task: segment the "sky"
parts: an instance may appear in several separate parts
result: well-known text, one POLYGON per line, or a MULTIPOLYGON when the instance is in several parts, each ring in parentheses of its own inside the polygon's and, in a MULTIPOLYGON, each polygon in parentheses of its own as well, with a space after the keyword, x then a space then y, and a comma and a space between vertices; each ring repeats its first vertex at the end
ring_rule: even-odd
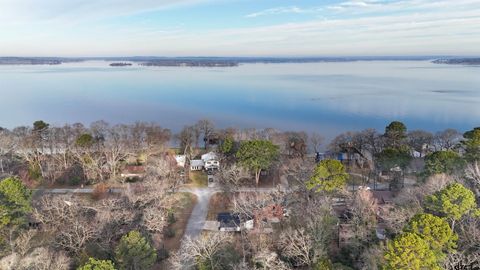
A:
POLYGON ((0 56, 202 56, 353 56, 404 55, 461 55, 480 56, 480 0, 328 0, 324 1, 302 0, 293 1, 275 0, 0 0, 0 56))

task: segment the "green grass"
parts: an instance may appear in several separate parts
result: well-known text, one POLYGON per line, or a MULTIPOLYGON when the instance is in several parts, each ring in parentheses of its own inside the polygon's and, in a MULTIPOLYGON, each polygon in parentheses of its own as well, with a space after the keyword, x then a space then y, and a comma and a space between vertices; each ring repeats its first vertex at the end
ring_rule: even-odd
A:
POLYGON ((207 187, 208 185, 208 177, 206 173, 202 171, 194 171, 189 173, 189 176, 191 184, 196 187, 207 187))

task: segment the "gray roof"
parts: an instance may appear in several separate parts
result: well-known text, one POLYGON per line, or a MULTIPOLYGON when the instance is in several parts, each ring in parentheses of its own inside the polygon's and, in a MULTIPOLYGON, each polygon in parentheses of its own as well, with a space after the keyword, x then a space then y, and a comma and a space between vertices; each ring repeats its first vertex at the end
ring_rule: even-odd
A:
POLYGON ((191 166, 196 167, 200 166, 204 166, 204 164, 203 160, 191 160, 190 163, 191 166))

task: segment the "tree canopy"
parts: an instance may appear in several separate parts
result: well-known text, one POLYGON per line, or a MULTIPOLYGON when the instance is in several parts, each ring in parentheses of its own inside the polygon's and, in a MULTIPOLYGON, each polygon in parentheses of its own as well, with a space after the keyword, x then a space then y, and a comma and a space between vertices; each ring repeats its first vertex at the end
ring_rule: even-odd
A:
POLYGON ((398 147, 402 145, 407 137, 407 127, 402 122, 396 121, 392 121, 385 129, 385 133, 384 135, 387 140, 387 145, 390 147, 398 147))
POLYGON ((428 243, 431 249, 435 251, 441 256, 442 252, 446 251, 446 252, 454 250, 456 247, 456 242, 458 237, 453 231, 445 220, 439 217, 426 213, 428 214, 422 213, 424 214, 418 214, 411 219, 403 231, 408 232, 415 233, 428 243))
POLYGON ((477 127, 473 129, 464 133, 463 135, 464 139, 462 142, 462 144, 464 147, 465 152, 464 157, 465 155, 466 160, 471 162, 480 160, 480 127, 477 127))
POLYGON ((438 263, 438 259, 431 248, 430 250, 429 244, 418 235, 414 233, 407 232, 397 236, 394 240, 389 242, 387 246, 387 251, 384 256, 386 262, 383 268, 386 270, 412 270, 431 269, 440 270, 441 268, 438 263))
POLYGON ((444 173, 451 174, 462 167, 463 161, 461 157, 457 153, 450 150, 444 151, 437 151, 430 154, 425 157, 425 167, 424 171, 427 176, 431 175, 444 173))
POLYGON ((377 165, 380 169, 385 170, 389 170, 398 166, 403 169, 407 167, 411 160, 411 156, 407 150, 399 148, 386 148, 375 156, 377 165))
POLYGON ((229 155, 231 154, 233 150, 234 142, 233 138, 230 136, 226 136, 222 141, 219 146, 219 149, 221 153, 225 155, 229 155))
POLYGON ((0 181, 0 229, 4 226, 11 225, 16 225, 22 223, 24 219, 25 215, 31 211, 31 191, 27 189, 23 183, 17 178, 10 177, 0 181))
POLYGON ((145 270, 149 269, 153 266, 157 259, 157 255, 155 250, 141 234, 140 232, 136 231, 132 231, 122 237, 118 245, 115 250, 115 258, 118 265, 121 270, 145 270))
POLYGON ((255 178, 257 186, 258 185, 260 174, 262 170, 268 169, 277 158, 279 154, 279 147, 271 142, 267 140, 253 140, 249 141, 242 142, 236 156, 239 161, 243 167, 247 168, 255 173, 255 178))
POLYGON ((41 120, 40 120, 33 122, 33 130, 37 132, 40 132, 45 130, 48 129, 49 125, 49 124, 41 120))
POLYGON ((306 183, 306 187, 310 190, 314 190, 317 192, 323 192, 321 191, 330 192, 342 188, 345 184, 349 176, 346 172, 345 168, 341 162, 337 160, 327 159, 323 160, 315 167, 314 172, 310 179, 306 183))
POLYGON ((89 147, 93 145, 95 141, 95 140, 91 134, 86 133, 79 135, 75 142, 77 146, 84 147, 89 147))
POLYGON ((456 220, 458 220, 470 212, 477 213, 478 211, 474 193, 470 190, 462 185, 458 183, 454 183, 449 185, 443 189, 437 192, 432 195, 426 197, 426 208, 431 211, 438 214, 451 220, 453 229, 456 220))
POLYGON ((82 266, 78 268, 76 269, 78 270, 115 270, 114 263, 109 260, 100 260, 93 258, 89 258, 88 262, 82 266))

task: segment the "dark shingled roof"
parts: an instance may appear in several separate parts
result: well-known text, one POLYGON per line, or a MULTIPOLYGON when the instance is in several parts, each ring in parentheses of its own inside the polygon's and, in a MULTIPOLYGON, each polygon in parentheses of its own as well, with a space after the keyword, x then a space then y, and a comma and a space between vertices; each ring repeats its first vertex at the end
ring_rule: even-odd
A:
POLYGON ((217 216, 217 221, 220 222, 220 227, 224 227, 222 228, 229 227, 236 227, 240 225, 240 219, 238 215, 230 213, 219 213, 217 216))

